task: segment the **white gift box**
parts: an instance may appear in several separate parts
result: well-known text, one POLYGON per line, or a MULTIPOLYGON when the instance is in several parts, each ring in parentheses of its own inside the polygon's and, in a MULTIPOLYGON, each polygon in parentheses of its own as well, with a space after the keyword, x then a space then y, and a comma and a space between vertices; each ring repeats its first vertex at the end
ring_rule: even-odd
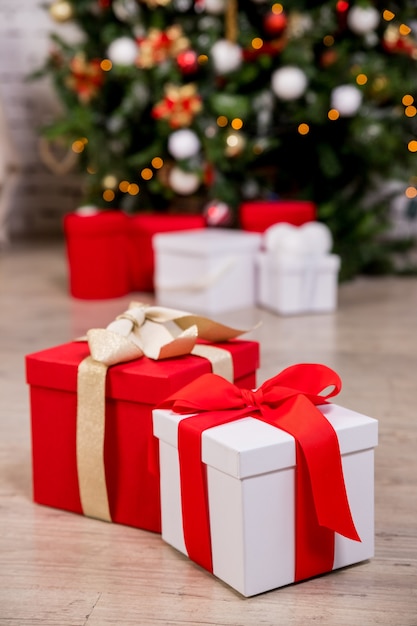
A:
POLYGON ((297 227, 287 223, 278 223, 267 229, 263 235, 262 246, 264 250, 257 257, 257 304, 278 313, 285 315, 310 312, 321 313, 334 311, 337 306, 337 291, 340 266, 340 257, 330 253, 333 243, 331 232, 325 224, 313 221, 305 223, 297 227))
MULTIPOLYGON (((281 430, 254 418, 248 417, 204 431, 202 437, 202 459, 207 466, 209 510, 214 575, 245 596, 256 595, 294 582, 295 558, 295 442, 292 436, 281 430)), ((378 438, 378 421, 334 404, 328 404, 318 407, 336 431, 340 447, 345 484, 352 516, 362 542, 350 540, 336 533, 333 570, 371 558, 374 553, 374 451, 378 438)), ((154 435, 159 438, 161 485, 162 539, 187 556, 183 532, 178 451, 178 424, 185 416, 166 410, 155 409, 153 413, 154 435)))
POLYGON ((156 302, 160 305, 209 314, 255 306, 255 256, 260 248, 261 234, 220 228, 156 234, 153 238, 153 244, 155 256, 155 271, 154 278, 156 302))
POLYGON ((260 252, 256 258, 257 276, 257 304, 280 314, 287 315, 302 313, 322 313, 331 312, 337 309, 338 279, 340 264, 340 256, 333 254, 328 254, 320 256, 307 256, 283 255, 278 257, 268 252, 260 252))

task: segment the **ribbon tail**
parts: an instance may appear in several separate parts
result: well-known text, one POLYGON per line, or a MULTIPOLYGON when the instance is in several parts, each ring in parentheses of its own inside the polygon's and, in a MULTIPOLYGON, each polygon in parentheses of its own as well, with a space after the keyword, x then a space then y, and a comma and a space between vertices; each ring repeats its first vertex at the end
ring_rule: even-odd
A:
POLYGON ((261 412, 266 420, 294 436, 296 443, 296 541, 296 581, 332 570, 334 557, 334 532, 353 540, 360 541, 351 514, 344 481, 340 450, 336 433, 331 425, 317 408, 306 397, 298 395, 284 402, 278 410, 265 409, 261 412))
POLYGON ((105 407, 105 387, 107 368, 105 364, 94 361, 91 357, 87 357, 80 364, 78 368, 77 421, 76 437, 77 459, 77 468, 81 503, 84 515, 106 521, 111 521, 106 482, 104 461, 105 407))

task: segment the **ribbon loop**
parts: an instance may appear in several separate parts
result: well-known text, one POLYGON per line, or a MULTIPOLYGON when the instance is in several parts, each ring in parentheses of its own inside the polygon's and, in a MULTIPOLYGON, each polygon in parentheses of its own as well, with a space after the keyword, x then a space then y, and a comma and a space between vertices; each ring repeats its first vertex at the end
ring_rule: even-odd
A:
POLYGON ((77 400, 77 468, 81 502, 84 514, 89 516, 111 521, 107 495, 104 463, 105 387, 107 368, 113 365, 138 359, 144 356, 155 360, 164 359, 191 354, 197 354, 207 359, 215 370, 233 380, 233 362, 230 352, 213 346, 197 345, 197 338, 212 342, 220 342, 235 338, 247 331, 230 328, 206 318, 197 316, 187 312, 161 307, 155 307, 139 302, 132 302, 127 310, 119 315, 105 328, 89 329, 86 336, 90 350, 90 356, 83 360, 78 367, 77 400))

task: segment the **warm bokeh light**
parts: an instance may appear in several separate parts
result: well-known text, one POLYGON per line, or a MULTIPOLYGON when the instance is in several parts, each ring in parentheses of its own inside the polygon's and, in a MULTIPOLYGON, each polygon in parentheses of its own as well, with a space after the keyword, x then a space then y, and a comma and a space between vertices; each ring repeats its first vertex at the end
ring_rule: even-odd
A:
POLYGON ((124 180, 119 183, 119 190, 124 193, 126 193, 128 190, 130 184, 128 181, 124 180))
POLYGON ((208 62, 208 56, 204 54, 202 54, 198 56, 198 60, 197 58, 199 64, 202 65, 208 62))
POLYGON ((368 78, 365 74, 361 73, 356 77, 356 81, 358 85, 364 85, 367 83, 368 79, 368 78))
POLYGON ((104 71, 110 71, 112 68, 112 63, 110 59, 103 59, 100 64, 101 69, 104 71))
POLYGON ((271 8, 272 13, 277 14, 281 14, 283 11, 283 5, 279 3, 274 3, 271 8))
POLYGON ((133 183, 129 184, 127 191, 130 195, 137 195, 139 192, 139 187, 136 183, 133 183))
POLYGON ((323 39, 323 44, 327 47, 331 47, 333 44, 334 46, 334 37, 330 35, 326 35, 323 39))
POLYGON ((339 111, 336 109, 330 109, 328 113, 328 118, 332 121, 333 121, 337 120, 340 116, 339 111))
POLYGON ((263 45, 263 41, 261 38, 257 37, 251 40, 253 41, 251 42, 252 48, 253 48, 257 50, 261 49, 263 45))
POLYGON ((234 118, 231 123, 232 128, 235 130, 240 130, 243 126, 243 121, 239 118, 234 118))
POLYGON ((111 202, 114 200, 115 196, 115 195, 114 191, 110 189, 106 189, 103 193, 102 195, 103 199, 107 202, 111 202))
POLYGON ((72 143, 72 151, 78 154, 83 152, 84 151, 85 143, 81 140, 77 140, 72 143))
POLYGON ((417 152, 417 140, 411 140, 408 144, 408 150, 411 152, 417 152))
POLYGON ((153 175, 153 173, 151 169, 149 168, 144 168, 141 172, 141 176, 144 180, 148 180, 152 179, 153 175))
POLYGON ((156 169, 160 169, 162 168, 164 163, 162 158, 160 157, 154 157, 151 162, 152 166, 156 169))
POLYGON ((405 94, 402 99, 402 103, 404 106, 408 106, 413 104, 414 102, 414 97, 409 94, 405 94))
POLYGON ((415 187, 411 186, 410 186, 405 190, 405 194, 407 198, 412 199, 417 197, 417 190, 415 187))
POLYGON ((305 123, 301 123, 300 125, 299 123, 298 130, 299 134, 304 135, 308 134, 310 130, 309 125, 305 123))
POLYGON ((399 27, 399 32, 401 36, 408 36, 411 32, 411 28, 405 24, 401 24, 399 27))
POLYGON ((104 187, 112 189, 116 188, 117 184, 117 180, 115 176, 113 175, 106 175, 103 179, 102 183, 103 187, 104 187))
POLYGON ((227 126, 228 122, 228 118, 225 116, 222 115, 217 118, 217 124, 219 127, 223 127, 227 126))
POLYGON ((409 106, 407 106, 404 112, 407 117, 413 117, 417 114, 417 110, 415 106, 411 105, 409 106))
POLYGON ((393 20, 395 18, 395 14, 391 11, 387 9, 385 10, 384 10, 382 15, 384 20, 389 21, 393 20))

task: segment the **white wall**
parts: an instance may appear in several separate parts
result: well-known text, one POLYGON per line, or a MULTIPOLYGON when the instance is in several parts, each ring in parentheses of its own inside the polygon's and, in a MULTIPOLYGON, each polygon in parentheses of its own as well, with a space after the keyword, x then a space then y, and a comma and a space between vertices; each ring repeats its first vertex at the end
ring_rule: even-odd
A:
MULTIPOLYGON (((0 0, 0 96, 11 138, 16 148, 20 164, 18 182, 8 206, 4 227, 11 237, 29 234, 37 235, 59 233, 62 227, 62 214, 78 206, 80 182, 74 174, 60 176, 52 173, 40 159, 38 141, 38 128, 59 111, 59 107, 49 82, 44 80, 29 83, 26 78, 33 71, 41 66, 48 53, 49 45, 49 32, 57 29, 58 24, 51 19, 47 10, 42 7, 40 0, 0 0)), ((70 25, 59 25, 60 33, 70 37, 76 34, 70 25)), ((0 149, 5 150, 4 137, 0 137, 0 149)))

